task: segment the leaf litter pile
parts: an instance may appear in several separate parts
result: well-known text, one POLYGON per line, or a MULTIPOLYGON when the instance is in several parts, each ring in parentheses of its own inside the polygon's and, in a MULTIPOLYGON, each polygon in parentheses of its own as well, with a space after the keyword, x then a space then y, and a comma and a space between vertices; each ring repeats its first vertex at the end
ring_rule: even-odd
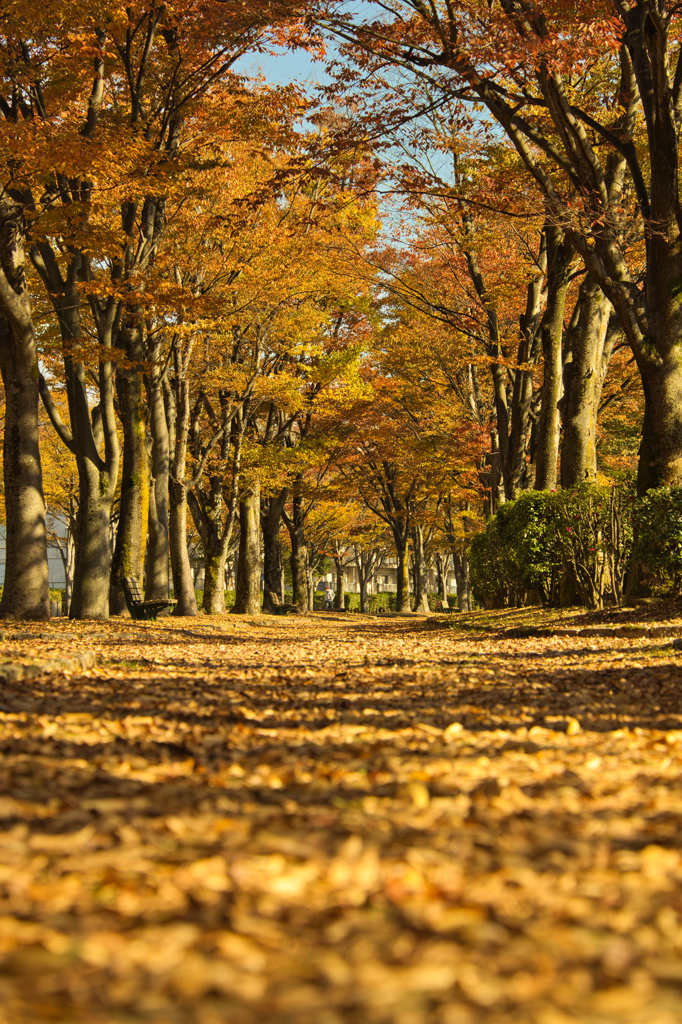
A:
POLYGON ((0 685, 0 1021, 4 1024, 391 1024, 677 1024, 682 1018, 682 796, 682 704, 677 651, 662 637, 508 637, 493 629, 469 632, 423 619, 319 615, 306 618, 164 620, 157 623, 52 623, 39 635, 11 632, 2 646, 3 658, 95 651, 98 667, 78 674, 53 674, 0 685))

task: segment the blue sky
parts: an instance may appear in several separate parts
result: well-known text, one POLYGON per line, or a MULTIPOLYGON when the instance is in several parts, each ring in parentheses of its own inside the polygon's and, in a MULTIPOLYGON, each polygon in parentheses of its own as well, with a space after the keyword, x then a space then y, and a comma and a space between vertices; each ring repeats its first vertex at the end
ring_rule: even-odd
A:
POLYGON ((293 81, 314 86, 320 79, 324 79, 324 62, 315 63, 307 52, 303 50, 294 51, 282 50, 281 54, 252 54, 242 59, 237 65, 237 70, 247 74, 254 74, 262 73, 268 81, 274 84, 287 84, 293 81))

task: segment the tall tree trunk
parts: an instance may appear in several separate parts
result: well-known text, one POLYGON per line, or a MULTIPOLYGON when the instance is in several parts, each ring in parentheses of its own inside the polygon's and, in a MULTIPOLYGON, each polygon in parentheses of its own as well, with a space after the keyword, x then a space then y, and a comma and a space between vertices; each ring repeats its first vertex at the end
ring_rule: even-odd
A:
POLYGON ((142 584, 147 538, 149 510, 149 461, 146 436, 148 413, 144 392, 142 369, 143 357, 143 337, 142 324, 137 313, 130 312, 123 332, 125 337, 124 354, 130 365, 118 371, 117 390, 124 437, 120 508, 120 515, 112 566, 110 592, 110 613, 122 614, 126 608, 121 581, 124 576, 131 576, 142 584))
POLYGON ((469 563, 468 556, 464 553, 456 553, 453 557, 454 568, 457 590, 458 608, 460 612, 471 611, 471 598, 469 574, 469 563))
POLYGON ((427 588, 427 565, 424 542, 423 530, 421 526, 416 526, 412 532, 415 588, 415 612, 428 613, 429 611, 427 588))
POLYGON ((177 602, 172 615, 181 616, 194 616, 198 614, 194 584, 194 577, 190 562, 187 543, 187 495, 184 485, 171 478, 170 485, 169 536, 170 556, 174 594, 177 602))
POLYGON ((64 424, 44 379, 40 378, 41 397, 56 433, 75 458, 79 482, 79 503, 75 533, 76 555, 72 598, 68 615, 73 619, 108 619, 111 555, 111 509, 117 482, 120 456, 114 405, 114 370, 109 356, 117 323, 117 301, 111 297, 103 301, 91 295, 90 306, 102 355, 98 369, 99 403, 90 409, 92 384, 80 355, 83 345, 81 318, 82 299, 78 283, 80 277, 87 276, 87 258, 82 254, 74 254, 64 276, 60 265, 50 244, 42 241, 31 249, 32 261, 49 294, 60 328, 70 425, 64 424))
POLYGON ((553 490, 557 482, 559 444, 561 423, 560 406, 563 385, 562 368, 562 348, 564 329, 564 315, 569 282, 569 274, 572 246, 566 239, 562 239, 558 228, 551 227, 547 229, 548 245, 548 260, 547 305, 541 329, 543 360, 543 373, 542 396, 537 432, 537 439, 534 453, 535 471, 534 487, 538 490, 553 490))
POLYGON ((308 597, 308 603, 307 608, 308 612, 314 611, 315 579, 313 569, 309 561, 308 562, 306 568, 307 591, 308 597))
POLYGON ((5 580, 0 610, 0 616, 42 620, 49 618, 49 585, 45 512, 38 429, 39 377, 36 341, 26 283, 21 209, 3 202, 0 206, 0 368, 5 388, 4 476, 6 523, 6 551, 5 580))
POLYGON ((637 486, 640 495, 650 488, 665 486, 679 486, 682 481, 682 346, 671 349, 666 359, 642 359, 640 363, 645 403, 641 446, 640 444, 637 486))
POLYGON ((263 540, 263 573, 264 577, 263 598, 263 613, 272 613, 282 602, 281 582, 282 578, 282 556, 279 535, 283 509, 288 496, 288 489, 284 488, 275 494, 271 494, 261 499, 261 525, 263 540))
POLYGON ((372 549, 368 550, 354 546, 354 563, 357 569, 360 592, 360 609, 361 613, 367 613, 368 607, 368 584, 379 562, 379 557, 377 549, 372 549))
POLYGON ((308 567, 308 553, 305 535, 305 512, 303 500, 300 490, 302 478, 295 478, 293 487, 291 516, 284 512, 283 517, 289 533, 291 548, 291 557, 290 561, 292 578, 293 604, 301 614, 307 613, 309 606, 309 589, 307 573, 308 567))
POLYGON ((225 566, 227 554, 227 546, 221 538, 212 533, 205 547, 204 558, 204 589, 202 605, 204 612, 211 615, 225 614, 225 566))
POLYGON ((401 537, 397 538, 394 530, 394 537, 396 545, 397 557, 397 582, 396 611, 401 612, 410 611, 409 576, 409 544, 408 540, 401 537))
POLYGON ((611 308, 610 304, 593 278, 589 275, 581 286, 578 300, 579 308, 576 327, 570 332, 568 357, 564 368, 563 441, 561 451, 561 487, 572 487, 584 482, 595 482, 597 473, 596 448, 596 428, 602 381, 602 362, 611 308))
MULTIPOLYGON (((149 600, 167 600, 169 595, 169 483, 170 463, 169 436, 160 367, 153 365, 147 380, 147 390, 151 436, 151 476, 149 498, 149 531, 147 552, 145 597, 149 600)), ((153 364, 157 364, 160 357, 160 345, 155 344, 149 354, 153 364)))
POLYGON ((447 588, 447 574, 449 566, 450 555, 443 555, 438 551, 435 556, 437 576, 438 592, 442 607, 445 609, 449 607, 447 588))
POLYGON ((345 569, 342 556, 334 556, 335 571, 336 579, 336 590, 334 600, 334 608, 338 610, 345 610, 345 569))
POLYGON ((359 569, 358 572, 358 576, 360 595, 360 612, 363 614, 367 614, 368 606, 368 580, 366 574, 359 569))
POLYGON ((198 612, 193 574, 190 562, 187 539, 187 502, 186 461, 190 422, 190 402, 187 372, 192 350, 191 340, 183 344, 181 337, 175 337, 173 341, 173 380, 164 379, 164 395, 170 460, 169 485, 169 546, 174 595, 177 602, 173 611, 174 616, 196 616, 198 612))
POLYGON ((307 612, 309 603, 307 572, 307 547, 303 527, 290 529, 291 553, 290 563, 292 579, 293 603, 299 612, 303 613, 307 612))
POLYGON ((240 502, 240 525, 238 567, 235 589, 235 603, 232 609, 234 613, 254 615, 260 614, 260 591, 261 571, 260 548, 260 482, 256 480, 240 502))

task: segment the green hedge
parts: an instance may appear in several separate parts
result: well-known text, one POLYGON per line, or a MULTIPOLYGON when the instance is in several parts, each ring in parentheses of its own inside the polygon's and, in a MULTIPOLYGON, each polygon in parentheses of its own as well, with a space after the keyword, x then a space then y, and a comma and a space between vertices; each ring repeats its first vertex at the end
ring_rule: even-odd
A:
POLYGON ((470 548, 471 581, 474 597, 482 604, 499 607, 529 603, 558 604, 562 587, 565 592, 575 592, 582 603, 590 607, 602 607, 606 598, 620 604, 633 549, 634 494, 630 486, 608 487, 585 485, 578 488, 558 492, 530 491, 500 507, 483 532, 473 537, 470 548))
POLYGON ((634 524, 636 537, 635 556, 639 564, 645 586, 654 593, 678 595, 682 592, 682 487, 652 489, 636 502, 634 524))

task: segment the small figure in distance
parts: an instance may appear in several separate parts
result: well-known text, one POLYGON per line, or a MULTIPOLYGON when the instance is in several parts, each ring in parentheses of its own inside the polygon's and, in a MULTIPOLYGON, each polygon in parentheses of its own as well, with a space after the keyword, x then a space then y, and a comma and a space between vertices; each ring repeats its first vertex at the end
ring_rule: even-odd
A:
POLYGON ((324 608, 325 610, 329 611, 333 610, 333 606, 334 592, 328 584, 325 589, 324 608))

